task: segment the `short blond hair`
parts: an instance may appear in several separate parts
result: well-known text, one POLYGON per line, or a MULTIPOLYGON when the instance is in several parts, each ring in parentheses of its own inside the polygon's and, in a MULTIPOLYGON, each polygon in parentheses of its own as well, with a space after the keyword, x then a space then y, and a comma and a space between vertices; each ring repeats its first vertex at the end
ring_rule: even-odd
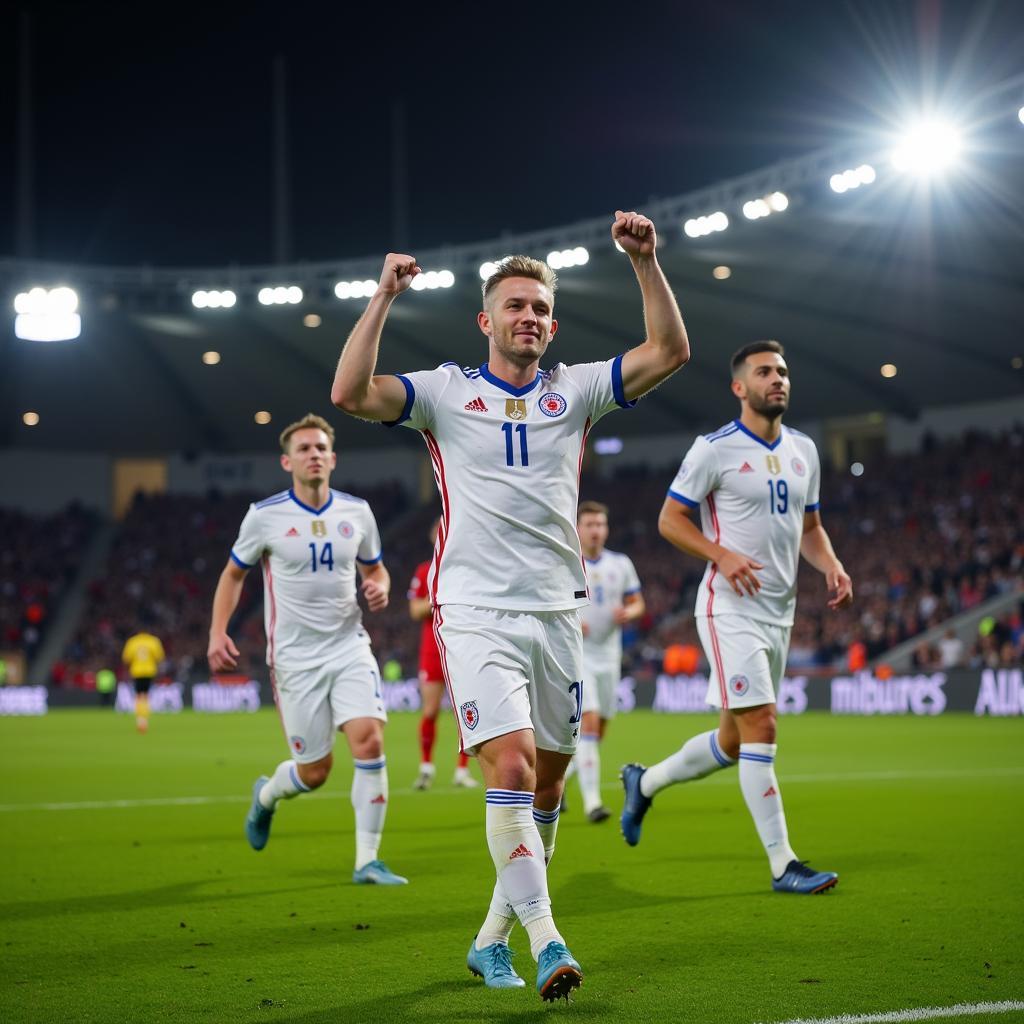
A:
POLYGON ((280 433, 279 440, 283 454, 289 454, 289 446, 291 438, 295 432, 305 429, 318 429, 323 431, 328 437, 333 450, 335 435, 334 428, 321 416, 308 412, 303 418, 290 424, 280 433))
POLYGON ((607 505, 596 501, 591 501, 587 500, 580 503, 578 507, 577 522, 581 520, 584 515, 604 515, 607 519, 609 510, 607 505))
POLYGON ((486 308, 489 299, 495 288, 504 280, 517 277, 533 279, 545 285, 554 296, 557 289, 558 280, 556 274, 546 262, 524 255, 509 255, 501 259, 495 266, 495 270, 484 282, 482 286, 483 303, 486 308))

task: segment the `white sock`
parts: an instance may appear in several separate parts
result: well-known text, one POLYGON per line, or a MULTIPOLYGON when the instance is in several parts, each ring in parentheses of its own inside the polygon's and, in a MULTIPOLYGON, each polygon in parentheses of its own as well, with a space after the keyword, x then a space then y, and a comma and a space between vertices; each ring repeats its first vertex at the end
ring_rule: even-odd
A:
POLYGON ((783 874, 790 861, 797 859, 789 843, 785 816, 779 786, 774 769, 774 760, 777 744, 745 743, 740 746, 739 765, 739 779, 744 798, 752 816, 760 838, 768 856, 773 877, 778 878, 783 874))
POLYGON ((279 764, 273 774, 261 789, 258 798, 260 803, 265 809, 273 810, 279 800, 292 798, 300 793, 309 792, 310 788, 303 783, 299 777, 296 762, 292 760, 288 760, 279 764))
POLYGON ((533 817, 533 794, 529 792, 488 789, 486 795, 486 830, 488 845, 501 887, 507 900, 528 933, 534 958, 551 941, 563 941, 554 925, 548 892, 543 842, 533 817))
POLYGON ((581 735, 579 745, 574 759, 584 804, 584 812, 588 813, 601 805, 600 786, 600 768, 599 735, 585 733, 581 735))
POLYGON ((482 949, 496 942, 507 945, 517 919, 515 912, 505 895, 500 880, 496 880, 487 916, 477 935, 475 948, 482 949))
POLYGON ((560 809, 558 805, 551 811, 543 810, 534 806, 533 811, 533 817, 543 844, 546 865, 550 864, 555 848, 555 841, 560 813, 560 809))
POLYGON ((723 768, 737 764, 720 749, 716 728, 691 738, 674 754, 647 769, 641 777, 640 788, 642 794, 648 798, 671 784, 703 778, 723 768))
POLYGON ((351 801, 355 812, 356 834, 356 850, 355 869, 358 870, 371 861, 376 860, 382 836, 387 807, 388 791, 388 778, 385 758, 383 754, 379 758, 366 760, 353 759, 355 769, 351 789, 351 801))

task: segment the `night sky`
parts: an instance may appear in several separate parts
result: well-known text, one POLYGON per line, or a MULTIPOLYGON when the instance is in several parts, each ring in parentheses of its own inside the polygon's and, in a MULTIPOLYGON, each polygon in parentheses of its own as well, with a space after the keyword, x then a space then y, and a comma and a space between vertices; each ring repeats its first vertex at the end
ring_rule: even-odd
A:
MULTIPOLYGON (((181 265, 270 262, 272 255, 272 61, 276 54, 287 58, 293 258, 319 260, 378 253, 392 246, 390 110, 396 98, 407 104, 410 247, 465 242, 594 216, 659 195, 673 195, 884 127, 930 96, 953 102, 1019 75, 1024 9, 1019 2, 771 3, 463 4, 62 4, 32 3, 36 217, 36 257, 90 263, 181 265)), ((12 4, 4 13, 0 94, 4 124, 0 183, 6 211, 0 218, 0 254, 13 252, 18 15, 12 4)))

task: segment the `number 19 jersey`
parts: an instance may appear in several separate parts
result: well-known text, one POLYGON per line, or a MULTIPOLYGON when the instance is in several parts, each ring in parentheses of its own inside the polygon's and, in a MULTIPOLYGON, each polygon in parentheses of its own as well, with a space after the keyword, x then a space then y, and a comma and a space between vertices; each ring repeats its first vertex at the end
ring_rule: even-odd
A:
POLYGON ((709 539, 764 566, 755 572, 762 585, 757 594, 738 597, 713 563, 708 563, 698 591, 695 612, 697 617, 734 614, 783 626, 792 626, 796 600, 796 582, 804 513, 819 508, 820 465, 815 443, 806 435, 783 426, 780 437, 771 445, 750 431, 737 419, 710 434, 697 438, 684 459, 667 495, 691 508, 700 507, 703 534, 709 539))
POLYGON ((580 468, 588 431, 601 416, 618 407, 631 407, 624 397, 620 356, 604 362, 556 366, 518 389, 491 374, 486 363, 473 370, 449 362, 435 369, 399 375, 408 396, 401 417, 391 425, 402 424, 420 431, 427 444, 442 505, 442 519, 428 581, 433 605, 460 604, 514 611, 561 611, 587 605, 587 587, 576 523, 580 468))

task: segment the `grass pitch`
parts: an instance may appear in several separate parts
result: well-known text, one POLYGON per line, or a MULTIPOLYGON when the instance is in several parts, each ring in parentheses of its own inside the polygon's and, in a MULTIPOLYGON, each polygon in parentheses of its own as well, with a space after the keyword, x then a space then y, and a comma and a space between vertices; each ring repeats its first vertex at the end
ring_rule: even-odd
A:
MULTIPOLYGON (((0 1019, 6 1022, 366 1022, 529 1022, 547 1019, 745 1024, 1024 998, 1024 720, 834 718, 817 714, 782 719, 778 768, 795 848, 815 866, 839 871, 841 883, 831 895, 799 897, 771 893, 765 861, 732 770, 658 795, 637 849, 627 848, 618 833, 618 766, 626 760, 656 761, 713 719, 637 712, 615 720, 602 751, 606 798, 617 817, 597 827, 584 821, 575 782, 549 877, 557 920, 586 978, 571 1005, 543 1005, 533 988, 535 969, 521 928, 512 937, 527 990, 489 991, 466 971, 464 955, 487 906, 494 873, 483 837, 483 793, 449 789, 453 722, 442 721, 437 789, 414 794, 416 716, 393 715, 386 738, 392 792, 382 857, 411 880, 409 887, 378 889, 351 886, 353 823, 347 796, 351 770, 344 748, 325 790, 281 805, 267 850, 252 853, 241 831, 252 780, 286 755, 276 714, 155 716, 149 735, 136 735, 130 716, 66 710, 38 719, 0 719, 0 847, 3 869, 0 1019)), ((960 1019, 1019 1023, 1023 1013, 960 1019)))

